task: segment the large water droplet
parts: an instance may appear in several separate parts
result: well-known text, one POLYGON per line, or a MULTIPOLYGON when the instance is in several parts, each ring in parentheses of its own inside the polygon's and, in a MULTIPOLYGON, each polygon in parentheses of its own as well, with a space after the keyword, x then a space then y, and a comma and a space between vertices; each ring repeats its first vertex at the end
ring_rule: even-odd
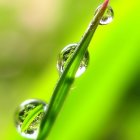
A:
MULTIPOLYGON (((105 25, 111 23, 113 19, 114 15, 114 14, 113 10, 111 6, 108 6, 106 10, 99 23, 101 24, 99 25, 105 25)), ((100 6, 98 6, 95 12, 96 15, 97 11, 101 8, 101 4, 100 6)))
POLYGON ((39 131, 39 127, 42 119, 46 111, 47 111, 48 105, 44 102, 40 100, 34 99, 29 99, 31 100, 27 100, 22 103, 21 104, 17 109, 15 113, 15 121, 16 127, 18 131, 22 136, 27 138, 30 139, 36 139, 39 131))
MULTIPOLYGON (((74 52, 78 44, 74 43, 76 44, 70 44, 68 45, 60 52, 57 63, 57 68, 60 73, 61 74, 62 74, 65 68, 66 64, 66 63, 68 59, 74 52)), ((75 77, 79 77, 80 75, 84 73, 88 65, 89 61, 89 54, 87 50, 83 58, 77 71, 75 77)))

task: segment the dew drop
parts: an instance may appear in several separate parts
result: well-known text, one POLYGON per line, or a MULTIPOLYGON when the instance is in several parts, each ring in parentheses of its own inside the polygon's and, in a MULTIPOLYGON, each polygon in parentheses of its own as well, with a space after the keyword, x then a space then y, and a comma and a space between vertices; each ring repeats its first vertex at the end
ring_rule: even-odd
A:
MULTIPOLYGON (((113 10, 111 6, 108 6, 104 14, 99 23, 101 25, 105 25, 111 23, 113 19, 114 15, 114 14, 113 10)), ((95 11, 95 15, 101 7, 101 6, 102 5, 98 6, 96 10, 95 11)))
POLYGON ((40 100, 36 99, 29 99, 31 100, 27 100, 22 103, 21 104, 17 109, 15 113, 15 123, 17 130, 22 136, 27 138, 30 139, 36 139, 39 131, 39 127, 42 119, 46 111, 47 111, 48 105, 44 102, 40 100))
MULTIPOLYGON (((74 43, 76 44, 70 44, 65 47, 60 53, 58 57, 57 66, 57 68, 60 74, 62 74, 65 68, 66 64, 66 63, 68 59, 74 52, 78 44, 74 43)), ((89 54, 87 50, 83 58, 77 71, 75 77, 79 77, 80 76, 84 73, 87 68, 89 61, 89 54)))

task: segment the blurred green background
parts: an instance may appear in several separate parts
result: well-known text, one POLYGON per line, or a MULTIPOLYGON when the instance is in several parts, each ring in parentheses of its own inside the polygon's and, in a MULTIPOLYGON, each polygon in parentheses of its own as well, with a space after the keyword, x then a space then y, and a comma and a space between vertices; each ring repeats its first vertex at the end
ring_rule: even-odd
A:
MULTIPOLYGON (((140 1, 138 0, 131 1, 125 0, 110 0, 110 4, 114 10, 115 16, 113 22, 105 26, 99 26, 89 47, 90 59, 90 63, 86 72, 81 77, 77 78, 68 96, 52 130, 47 140, 140 140, 140 54, 140 28, 139 9, 140 1)), ((104 1, 100 0, 76 0, 19 0, 0 0, 0 127, 0 139, 7 140, 24 140, 16 131, 14 124, 14 113, 17 106, 26 99, 35 98, 43 99, 48 103, 52 93, 52 92, 59 77, 56 67, 57 56, 61 49, 68 44, 78 42, 88 25, 93 16, 96 7, 104 1)))

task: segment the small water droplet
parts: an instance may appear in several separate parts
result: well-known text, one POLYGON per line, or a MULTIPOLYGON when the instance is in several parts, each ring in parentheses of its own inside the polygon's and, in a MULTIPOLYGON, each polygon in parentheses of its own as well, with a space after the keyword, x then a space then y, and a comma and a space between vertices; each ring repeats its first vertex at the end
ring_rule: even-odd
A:
MULTIPOLYGON (((105 25, 111 23, 113 19, 114 15, 114 14, 113 10, 111 6, 108 6, 104 14, 99 23, 101 24, 99 25, 105 25)), ((99 5, 95 11, 95 15, 99 9, 100 9, 101 5, 100 6, 99 5)))
POLYGON ((31 100, 27 100, 22 103, 21 104, 17 109, 15 113, 15 121, 16 127, 18 131, 22 136, 27 138, 30 139, 36 139, 38 134, 40 124, 43 117, 46 111, 47 111, 48 105, 44 102, 40 100, 34 99, 29 99, 31 100), (33 112, 34 110, 34 114, 33 112))
MULTIPOLYGON (((70 44, 68 45, 60 52, 57 63, 57 68, 60 73, 61 74, 62 74, 65 68, 66 64, 66 63, 68 59, 74 52, 78 44, 74 43, 76 44, 70 44)), ((83 58, 77 71, 75 77, 78 77, 84 73, 87 68, 89 61, 89 54, 87 50, 83 58)))

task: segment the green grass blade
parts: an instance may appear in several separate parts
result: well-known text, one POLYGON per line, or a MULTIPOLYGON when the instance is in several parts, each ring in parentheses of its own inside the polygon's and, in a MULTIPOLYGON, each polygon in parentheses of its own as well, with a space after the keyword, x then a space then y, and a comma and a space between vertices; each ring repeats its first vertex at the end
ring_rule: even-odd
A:
POLYGON ((83 37, 79 43, 78 47, 77 48, 74 53, 69 60, 64 71, 59 80, 53 93, 52 98, 48 107, 48 111, 46 113, 40 127, 40 132, 38 136, 37 140, 44 140, 48 135, 58 114, 61 108, 71 86, 74 80, 75 75, 81 61, 85 53, 90 42, 95 31, 98 26, 99 22, 103 15, 107 7, 109 0, 105 0, 105 1, 102 5, 99 10, 94 17, 89 26, 83 37))

